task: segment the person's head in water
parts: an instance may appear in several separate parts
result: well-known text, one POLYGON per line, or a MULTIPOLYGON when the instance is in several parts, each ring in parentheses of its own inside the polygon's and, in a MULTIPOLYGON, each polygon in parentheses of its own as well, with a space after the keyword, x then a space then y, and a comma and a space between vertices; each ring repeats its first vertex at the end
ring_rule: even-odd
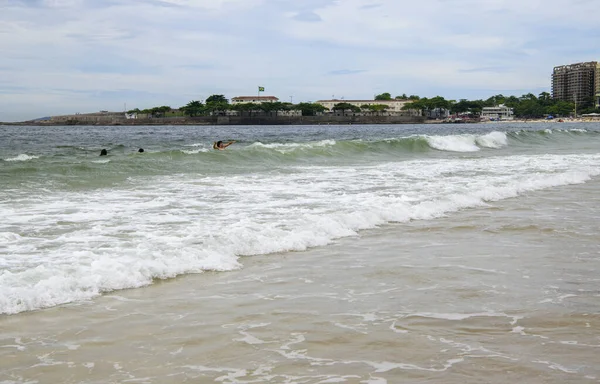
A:
POLYGON ((143 148, 139 148, 138 152, 141 153, 145 152, 144 151, 144 149, 143 148))
POLYGON ((106 149, 102 149, 100 153, 100 156, 105 156, 107 155, 107 151, 106 149))
POLYGON ((236 141, 230 141, 227 143, 223 143, 223 141, 218 141, 213 143, 213 149, 222 150, 234 143, 236 141))

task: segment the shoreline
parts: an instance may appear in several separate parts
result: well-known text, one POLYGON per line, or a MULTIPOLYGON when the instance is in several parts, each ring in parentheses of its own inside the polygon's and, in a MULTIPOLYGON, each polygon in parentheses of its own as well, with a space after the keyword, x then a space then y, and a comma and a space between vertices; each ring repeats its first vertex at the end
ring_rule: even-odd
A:
POLYGON ((570 118, 565 119, 521 119, 494 121, 483 121, 480 123, 521 123, 519 124, 526 123, 587 123, 600 122, 600 119, 586 118, 575 118, 577 119, 570 118))
POLYGON ((322 121, 298 119, 300 120, 258 119, 255 121, 249 121, 246 119, 242 121, 209 121, 191 120, 165 121, 160 118, 156 119, 105 121, 37 121, 11 122, 0 122, 0 126, 187 126, 212 126, 273 125, 380 125, 415 124, 413 125, 442 124, 521 124, 533 123, 537 124, 544 123, 552 124, 561 123, 592 123, 596 122, 600 123, 600 119, 589 118, 565 119, 522 119, 491 121, 454 121, 440 120, 408 119, 390 121, 387 119, 352 119, 349 115, 348 119, 332 121, 328 120, 322 121))

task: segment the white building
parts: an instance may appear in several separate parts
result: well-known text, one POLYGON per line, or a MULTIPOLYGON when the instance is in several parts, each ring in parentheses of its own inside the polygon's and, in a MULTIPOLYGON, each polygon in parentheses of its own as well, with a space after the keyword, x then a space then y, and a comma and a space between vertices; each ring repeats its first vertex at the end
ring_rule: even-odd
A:
POLYGON ((505 120, 514 120, 514 114, 513 109, 502 104, 494 107, 482 107, 481 117, 482 119, 505 120))
MULTIPOLYGON (((239 96, 231 99, 231 105, 253 103, 258 104, 279 102, 279 98, 272 96, 239 96)), ((268 112, 268 115, 273 116, 301 116, 302 112, 299 110, 280 110, 276 111, 268 112)), ((236 110, 229 110, 225 113, 229 116, 239 116, 243 115, 256 116, 264 115, 266 113, 260 110, 252 111, 246 111, 242 113, 236 110)))
POLYGON ((256 116, 254 117, 261 116, 302 116, 302 110, 282 110, 274 111, 266 113, 261 110, 245 111, 241 113, 236 110, 227 110, 224 115, 231 116, 251 116, 249 117, 256 116))
POLYGON ((272 96, 239 96, 231 99, 232 104, 249 103, 261 103, 276 102, 280 100, 276 97, 272 96))
POLYGON ((409 100, 399 100, 395 99, 391 100, 346 100, 333 99, 329 100, 319 100, 314 103, 322 105, 332 111, 335 105, 341 103, 347 103, 359 107, 366 105, 386 105, 388 108, 380 113, 380 115, 397 115, 416 116, 420 116, 421 112, 418 110, 402 110, 402 107, 406 104, 412 102, 409 100))

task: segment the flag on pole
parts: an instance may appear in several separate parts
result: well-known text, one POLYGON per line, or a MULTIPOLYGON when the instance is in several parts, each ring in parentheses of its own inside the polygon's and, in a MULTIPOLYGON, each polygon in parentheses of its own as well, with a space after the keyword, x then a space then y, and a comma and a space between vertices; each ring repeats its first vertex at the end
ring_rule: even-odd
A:
POLYGON ((258 89, 259 92, 264 92, 265 90, 266 89, 262 86, 259 86, 258 89))

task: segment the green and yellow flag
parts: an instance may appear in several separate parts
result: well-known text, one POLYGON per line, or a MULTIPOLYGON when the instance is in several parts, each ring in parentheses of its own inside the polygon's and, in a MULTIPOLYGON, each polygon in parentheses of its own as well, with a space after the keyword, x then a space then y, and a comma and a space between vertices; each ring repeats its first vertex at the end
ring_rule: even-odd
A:
POLYGON ((264 92, 265 90, 266 89, 262 86, 259 86, 258 89, 259 92, 264 92))

